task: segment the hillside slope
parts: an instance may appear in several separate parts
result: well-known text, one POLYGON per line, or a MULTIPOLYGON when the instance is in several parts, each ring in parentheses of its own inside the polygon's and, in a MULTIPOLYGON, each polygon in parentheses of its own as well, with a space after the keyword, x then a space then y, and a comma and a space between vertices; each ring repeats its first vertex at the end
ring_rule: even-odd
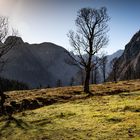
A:
POLYGON ((102 139, 106 140, 119 139, 127 140, 132 139, 140 139, 140 117, 140 80, 134 81, 126 81, 115 83, 109 83, 98 85, 91 85, 91 90, 95 95, 91 97, 86 97, 84 93, 82 93, 82 87, 70 87, 50 89, 46 89, 25 91, 18 91, 8 92, 7 94, 11 98, 8 98, 7 102, 15 100, 19 102, 23 99, 33 100, 34 99, 39 99, 39 96, 49 99, 53 98, 58 101, 49 106, 42 107, 38 109, 30 110, 19 113, 14 114, 11 122, 4 117, 0 117, 0 140, 14 140, 18 139, 23 140, 63 140, 91 140, 102 139), (70 98, 66 98, 69 94, 70 98))

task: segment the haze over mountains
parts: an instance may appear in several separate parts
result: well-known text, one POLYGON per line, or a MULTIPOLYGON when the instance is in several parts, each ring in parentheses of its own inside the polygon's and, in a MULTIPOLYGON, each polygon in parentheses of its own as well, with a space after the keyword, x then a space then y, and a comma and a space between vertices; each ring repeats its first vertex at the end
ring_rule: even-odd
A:
MULTIPOLYGON (((16 44, 4 57, 4 59, 8 59, 3 71, 2 70, 1 76, 8 79, 16 80, 20 82, 23 82, 28 84, 30 88, 45 87, 56 87, 58 83, 62 85, 60 86, 69 86, 71 83, 74 78, 73 85, 77 85, 81 84, 81 75, 79 75, 79 69, 77 66, 66 63, 66 59, 67 60, 71 59, 69 55, 68 56, 68 51, 62 47, 59 46, 52 43, 44 42, 46 43, 36 44, 29 44, 25 42, 20 38, 18 36, 17 40, 18 40, 16 44)), ((111 55, 108 55, 107 58, 108 61, 107 64, 106 76, 108 76, 111 71, 110 61, 111 62, 116 56, 118 59, 118 80, 123 80, 140 78, 140 32, 139 30, 132 38, 129 43, 125 46, 125 50, 119 50, 111 55)), ((98 83, 103 81, 101 71, 99 71, 99 78, 100 76, 98 83)), ((4 42, 7 43, 12 39, 6 38, 8 39, 4 42)))
MULTIPOLYGON (((74 84, 76 85, 81 84, 81 78, 79 74, 79 70, 78 66, 70 65, 65 61, 70 59, 67 50, 59 46, 52 43, 47 43, 47 42, 39 44, 29 44, 24 42, 21 38, 17 38, 17 42, 15 46, 4 56, 4 59, 8 59, 8 60, 4 68, 4 71, 2 71, 1 76, 5 78, 15 80, 26 83, 28 84, 30 88, 45 87, 49 86, 52 87, 56 87, 58 83, 58 81, 61 82, 61 86, 69 86, 73 77, 74 81, 73 85, 74 84)), ((122 51, 120 52, 121 51, 118 52, 108 56, 109 62, 115 57, 120 56, 122 51)), ((107 72, 111 70, 109 68, 109 63, 108 64, 108 68, 107 72)), ((9 38, 4 42, 6 43, 8 42, 9 38)))
MULTIPOLYGON (((17 42, 15 46, 4 56, 4 59, 8 59, 7 63, 4 68, 4 70, 1 75, 3 77, 8 79, 17 80, 28 84, 30 88, 45 87, 49 86, 52 87, 56 87, 58 83, 56 82, 61 82, 61 86, 69 86, 73 77, 74 81, 73 85, 74 84, 76 85, 81 84, 81 78, 79 74, 79 70, 78 66, 70 65, 65 61, 70 59, 67 50, 59 46, 52 43, 47 43, 47 42, 39 44, 29 44, 24 42, 21 38, 17 38, 17 42)), ((107 73, 110 72, 110 62, 114 57, 118 57, 122 54, 122 50, 108 56, 108 66, 107 73)), ((8 39, 4 42, 7 43, 9 39, 8 39)), ((101 73, 100 76, 101 78, 101 73)))
POLYGON ((114 58, 118 58, 123 54, 124 50, 119 50, 114 53, 110 55, 107 55, 107 64, 106 69, 107 67, 106 73, 106 77, 108 77, 108 76, 112 70, 111 66, 111 62, 114 58))

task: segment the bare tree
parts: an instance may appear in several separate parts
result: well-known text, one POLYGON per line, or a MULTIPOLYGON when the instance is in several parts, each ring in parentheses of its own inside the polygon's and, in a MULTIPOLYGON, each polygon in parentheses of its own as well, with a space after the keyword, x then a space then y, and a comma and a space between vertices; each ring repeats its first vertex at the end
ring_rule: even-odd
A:
POLYGON ((70 86, 73 86, 75 81, 74 77, 71 77, 70 82, 70 86))
POLYGON ((56 82, 56 86, 58 87, 62 87, 62 82, 59 78, 56 82))
POLYGON ((94 64, 91 70, 91 83, 93 84, 97 84, 98 79, 99 75, 99 71, 98 71, 100 64, 101 59, 96 56, 95 55, 95 60, 93 62, 94 64))
POLYGON ((115 57, 111 62, 111 65, 113 77, 113 81, 116 82, 117 82, 118 70, 118 58, 115 57))
POLYGON ((107 61, 107 56, 103 55, 101 59, 100 67, 102 71, 103 77, 103 81, 106 82, 106 67, 107 63, 108 59, 107 61))
POLYGON ((83 8, 78 11, 78 13, 76 21, 75 21, 77 29, 77 32, 71 31, 69 32, 68 36, 70 40, 70 42, 74 50, 73 50, 78 57, 78 59, 72 58, 74 59, 76 64, 83 69, 84 69, 85 73, 84 88, 84 92, 91 94, 90 93, 89 84, 90 80, 90 76, 91 70, 94 64, 92 61, 93 60, 92 57, 102 48, 108 43, 108 39, 106 35, 108 28, 107 21, 108 23, 109 18, 107 14, 107 9, 104 7, 103 7, 99 9, 85 8, 83 8), (86 54, 86 57, 83 56, 83 54, 86 54))
POLYGON ((77 79, 81 85, 84 85, 84 80, 85 74, 83 70, 84 69, 79 68, 79 71, 77 73, 77 77, 76 75, 77 79))
POLYGON ((129 80, 134 79, 134 75, 133 77, 134 73, 134 70, 130 62, 129 61, 127 68, 126 75, 125 73, 126 77, 126 80, 129 80))
MULTIPOLYGON (((10 38, 7 37, 10 35, 9 25, 9 21, 7 17, 0 17, 0 72, 2 71, 5 64, 6 64, 7 60, 6 60, 3 58, 10 50, 15 44, 16 42, 16 38, 12 38, 8 37, 10 38), (8 41, 5 41, 6 40, 8 41)), ((1 85, 2 85, 1 83, 1 79, 0 81, 0 103, 1 113, 3 114, 5 113, 4 106, 5 101, 6 97, 4 93, 3 88, 1 85)), ((14 34, 15 36, 15 31, 14 34)))
POLYGON ((92 81, 91 79, 92 83, 93 84, 97 84, 99 81, 100 76, 99 72, 99 68, 95 66, 93 70, 92 71, 92 81))

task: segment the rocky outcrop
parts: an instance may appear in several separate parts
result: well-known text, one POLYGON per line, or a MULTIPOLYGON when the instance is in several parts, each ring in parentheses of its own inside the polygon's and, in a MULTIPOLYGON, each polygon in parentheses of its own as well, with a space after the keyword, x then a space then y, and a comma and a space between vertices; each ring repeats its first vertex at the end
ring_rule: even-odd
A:
POLYGON ((123 54, 118 60, 118 80, 123 80, 136 79, 140 78, 140 31, 138 31, 132 38, 129 43, 125 46, 125 49, 123 54))

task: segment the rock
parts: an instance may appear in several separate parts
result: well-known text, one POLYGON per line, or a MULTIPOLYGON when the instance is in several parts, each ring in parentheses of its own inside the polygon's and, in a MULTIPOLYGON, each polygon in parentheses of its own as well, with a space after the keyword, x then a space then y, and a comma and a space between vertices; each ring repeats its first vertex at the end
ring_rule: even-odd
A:
POLYGON ((40 107, 40 105, 37 100, 32 100, 30 104, 30 109, 35 109, 40 107))
POLYGON ((21 105, 21 110, 24 110, 29 109, 30 105, 30 101, 27 99, 23 99, 21 105))
POLYGON ((124 80, 135 79, 139 79, 140 77, 140 31, 138 31, 132 38, 129 43, 125 46, 125 49, 122 55, 118 60, 118 71, 117 69, 118 76, 118 80, 124 80))
POLYGON ((6 105, 5 108, 6 113, 11 116, 12 115, 14 111, 12 106, 6 105))
POLYGON ((21 110, 20 109, 21 105, 19 104, 15 101, 11 101, 10 104, 13 108, 14 110, 15 111, 21 110))

